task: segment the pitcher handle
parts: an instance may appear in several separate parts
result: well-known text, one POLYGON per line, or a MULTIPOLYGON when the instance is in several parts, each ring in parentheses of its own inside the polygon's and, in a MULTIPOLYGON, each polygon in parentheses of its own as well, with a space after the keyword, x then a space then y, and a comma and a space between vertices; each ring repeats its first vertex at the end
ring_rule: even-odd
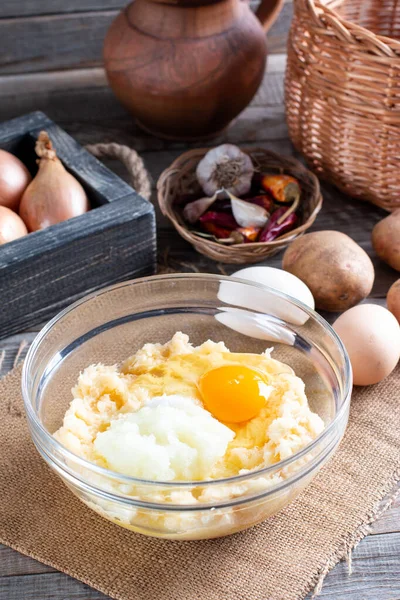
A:
POLYGON ((275 21, 278 16, 284 2, 284 0, 262 0, 256 12, 256 15, 260 21, 265 31, 269 30, 275 21))

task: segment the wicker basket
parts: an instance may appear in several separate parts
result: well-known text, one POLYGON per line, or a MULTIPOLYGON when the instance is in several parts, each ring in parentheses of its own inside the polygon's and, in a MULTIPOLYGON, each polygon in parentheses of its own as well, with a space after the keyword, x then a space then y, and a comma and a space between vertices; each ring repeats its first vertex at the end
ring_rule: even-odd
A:
POLYGON ((400 4, 394 0, 294 0, 295 12, 289 38, 285 93, 287 119, 291 138, 295 146, 305 157, 313 170, 348 194, 371 202, 389 211, 400 207, 400 4))
POLYGON ((159 205, 163 214, 168 217, 182 237, 193 245, 197 251, 219 262, 237 264, 259 262, 276 253, 302 234, 312 225, 322 205, 322 198, 318 179, 297 160, 280 156, 270 151, 260 148, 242 148, 251 158, 256 168, 261 172, 276 172, 289 174, 297 178, 301 186, 302 192, 302 217, 300 226, 285 234, 273 241, 261 243, 245 243, 228 246, 203 238, 188 230, 181 216, 182 205, 185 197, 195 195, 200 198, 204 193, 197 182, 196 169, 198 163, 210 148, 191 150, 183 154, 174 161, 171 166, 162 173, 157 185, 159 205))

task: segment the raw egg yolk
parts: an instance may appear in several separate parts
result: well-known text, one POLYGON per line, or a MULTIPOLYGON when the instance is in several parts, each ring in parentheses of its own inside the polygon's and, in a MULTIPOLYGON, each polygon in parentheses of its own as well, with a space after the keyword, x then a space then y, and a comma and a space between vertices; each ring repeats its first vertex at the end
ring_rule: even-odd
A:
POLYGON ((199 382, 199 387, 205 408, 219 421, 230 423, 237 423, 249 420, 256 416, 265 405, 266 400, 262 392, 262 388, 266 381, 260 373, 246 366, 234 365, 227 365, 210 370, 203 375, 199 382))

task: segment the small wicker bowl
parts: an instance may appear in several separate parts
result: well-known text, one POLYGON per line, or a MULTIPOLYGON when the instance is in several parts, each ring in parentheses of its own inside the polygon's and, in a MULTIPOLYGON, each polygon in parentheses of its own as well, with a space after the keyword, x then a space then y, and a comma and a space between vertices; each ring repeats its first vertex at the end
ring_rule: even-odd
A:
POLYGON ((196 179, 196 168, 199 162, 210 148, 197 149, 186 152, 179 157, 161 174, 157 185, 159 206, 163 214, 170 219, 176 229, 183 238, 192 244, 198 252, 219 262, 235 264, 250 263, 257 263, 277 253, 295 239, 304 233, 313 223, 322 205, 322 199, 319 182, 316 176, 308 170, 298 161, 292 158, 284 157, 263 148, 240 148, 250 156, 256 169, 261 172, 270 173, 285 173, 296 177, 300 184, 302 192, 301 203, 301 224, 291 231, 270 242, 260 242, 225 245, 199 236, 189 230, 181 215, 181 211, 186 199, 205 196, 196 179))

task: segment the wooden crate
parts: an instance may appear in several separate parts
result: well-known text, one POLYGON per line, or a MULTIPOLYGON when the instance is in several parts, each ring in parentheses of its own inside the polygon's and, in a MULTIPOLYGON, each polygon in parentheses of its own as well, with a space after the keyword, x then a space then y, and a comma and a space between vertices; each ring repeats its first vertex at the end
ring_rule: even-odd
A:
POLYGON ((71 137, 41 112, 36 112, 0 124, 0 147, 17 155, 34 175, 37 169, 34 147, 38 133, 43 129, 47 131, 64 165, 83 185, 93 208, 86 214, 30 234, 0 247, 0 338, 47 319, 63 307, 89 292, 119 281, 154 273, 156 266, 156 244, 155 217, 153 205, 141 197, 127 184, 84 149, 71 137))

